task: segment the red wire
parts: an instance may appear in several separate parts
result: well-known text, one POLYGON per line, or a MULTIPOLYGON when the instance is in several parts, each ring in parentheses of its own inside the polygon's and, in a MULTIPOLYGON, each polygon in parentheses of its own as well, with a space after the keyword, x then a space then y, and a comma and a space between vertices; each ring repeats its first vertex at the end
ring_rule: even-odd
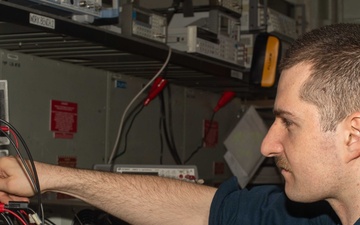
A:
POLYGON ((10 210, 6 209, 4 209, 4 212, 7 212, 11 214, 17 218, 23 225, 27 225, 27 223, 18 215, 14 212, 10 210))
POLYGON ((15 141, 15 144, 18 149, 19 145, 18 139, 15 133, 12 129, 9 128, 9 130, 12 136, 15 141))
POLYGON ((11 134, 15 142, 16 148, 20 147, 19 146, 18 138, 17 137, 14 131, 8 127, 6 126, 0 126, 0 129, 4 132, 8 132, 8 130, 11 134))
POLYGON ((27 212, 26 214, 25 210, 20 210, 21 213, 27 216, 27 212))

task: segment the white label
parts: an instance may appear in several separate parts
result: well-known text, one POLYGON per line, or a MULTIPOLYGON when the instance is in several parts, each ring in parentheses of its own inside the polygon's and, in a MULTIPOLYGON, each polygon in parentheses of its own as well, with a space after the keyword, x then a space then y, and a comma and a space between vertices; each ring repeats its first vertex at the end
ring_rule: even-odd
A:
POLYGON ((32 24, 48 28, 53 29, 55 29, 55 19, 54 19, 47 17, 30 13, 29 16, 29 20, 30 24, 32 24))
POLYGON ((243 78, 243 73, 238 71, 231 70, 231 75, 230 76, 234 78, 236 78, 240 80, 244 79, 243 78))

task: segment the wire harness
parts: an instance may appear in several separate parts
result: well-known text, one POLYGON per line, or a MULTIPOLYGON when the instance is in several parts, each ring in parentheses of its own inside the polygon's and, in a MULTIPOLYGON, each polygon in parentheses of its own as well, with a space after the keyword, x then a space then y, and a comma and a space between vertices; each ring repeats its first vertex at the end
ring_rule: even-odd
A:
POLYGON ((0 133, 9 139, 11 145, 15 150, 17 157, 21 163, 24 169, 33 188, 35 194, 38 200, 38 208, 37 213, 29 207, 27 202, 10 202, 6 205, 7 204, 0 203, 0 214, 4 220, 8 224, 14 224, 13 221, 14 217, 20 224, 36 224, 38 225, 45 224, 40 185, 34 161, 30 151, 25 141, 21 135, 13 125, 6 121, 0 118, 0 133), (23 151, 25 151, 26 157, 24 156, 23 151))
POLYGON ((28 202, 10 201, 8 204, 0 203, 0 214, 2 218, 6 223, 10 225, 15 224, 28 225, 37 224, 35 225, 39 225, 43 224, 37 213, 29 207, 28 202), (14 221, 16 220, 17 222, 14 221))

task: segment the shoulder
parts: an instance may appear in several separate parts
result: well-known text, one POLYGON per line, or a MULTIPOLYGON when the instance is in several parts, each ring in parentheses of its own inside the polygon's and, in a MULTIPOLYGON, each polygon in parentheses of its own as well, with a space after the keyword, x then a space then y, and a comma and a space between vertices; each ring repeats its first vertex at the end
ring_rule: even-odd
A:
POLYGON ((236 177, 232 177, 221 185, 214 196, 213 203, 218 204, 222 204, 227 199, 231 201, 235 201, 237 197, 238 198, 250 198, 254 201, 255 200, 264 201, 264 195, 268 198, 271 197, 265 201, 273 201, 279 198, 286 198, 284 191, 282 186, 274 185, 266 185, 256 186, 250 189, 240 189, 236 177))
POLYGON ((280 201, 284 204, 286 197, 281 186, 271 185, 257 186, 250 189, 240 189, 236 177, 232 177, 221 185, 217 191, 213 199, 210 211, 210 225, 227 224, 248 224, 244 221, 257 217, 268 207, 276 207, 275 204, 279 204, 280 201))
POLYGON ((301 225, 314 224, 337 224, 333 221, 334 215, 335 215, 328 203, 324 201, 315 203, 307 204, 293 202, 288 199, 285 194, 282 186, 272 185, 264 185, 258 186, 248 189, 240 189, 235 176, 222 184, 217 191, 213 199, 210 211, 209 224, 212 225, 219 225, 224 224, 228 225, 235 224, 251 224, 255 225, 260 224, 278 225, 297 224, 301 225))

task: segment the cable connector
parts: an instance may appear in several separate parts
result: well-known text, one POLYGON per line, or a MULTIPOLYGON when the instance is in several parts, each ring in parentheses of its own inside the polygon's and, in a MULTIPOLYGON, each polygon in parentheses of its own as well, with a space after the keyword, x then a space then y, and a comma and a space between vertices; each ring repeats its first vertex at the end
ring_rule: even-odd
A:
POLYGON ((31 223, 36 223, 37 225, 41 225, 42 224, 41 220, 38 215, 39 214, 34 213, 36 214, 29 214, 29 218, 31 223))
POLYGON ((215 108, 214 107, 214 112, 216 112, 229 102, 235 97, 235 92, 229 91, 225 91, 222 95, 217 104, 215 108))
POLYGON ((147 106, 150 102, 153 99, 164 89, 168 82, 168 81, 160 76, 156 78, 151 88, 147 97, 144 102, 144 106, 147 106))
POLYGON ((6 209, 28 209, 29 207, 29 203, 24 201, 8 201, 10 202, 3 207, 6 209))

